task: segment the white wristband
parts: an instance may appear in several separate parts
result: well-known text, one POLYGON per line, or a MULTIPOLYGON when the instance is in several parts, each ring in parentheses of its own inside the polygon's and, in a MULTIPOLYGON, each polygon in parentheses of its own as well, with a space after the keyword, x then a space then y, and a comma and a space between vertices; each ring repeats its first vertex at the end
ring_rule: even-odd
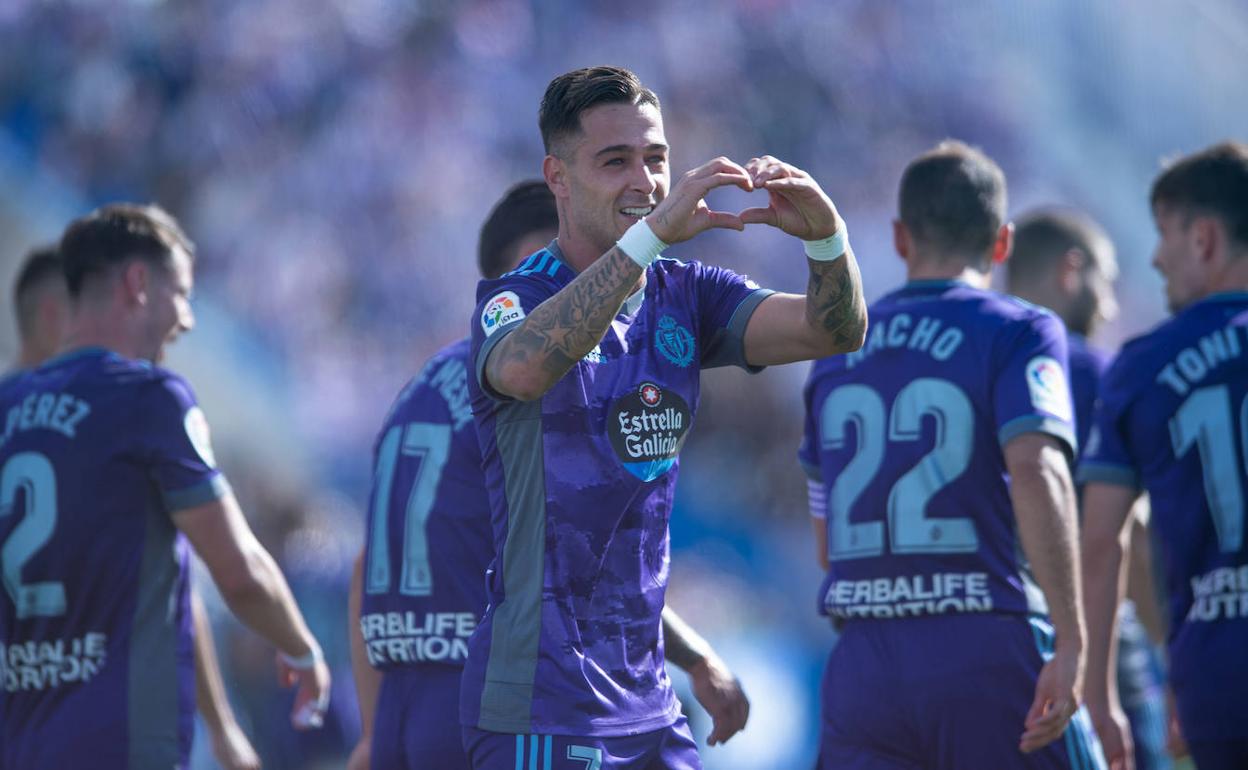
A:
POLYGON ((658 238, 643 218, 632 225, 618 241, 617 246, 638 265, 644 270, 653 262, 668 245, 658 238))
POLYGON ((279 650, 278 653, 281 660, 288 666, 293 669, 300 671, 308 671, 313 669, 319 663, 324 661, 324 656, 322 651, 319 647, 315 647, 308 653, 299 657, 293 657, 279 650))
POLYGON ((833 235, 823 239, 812 241, 803 241, 805 252, 810 259, 817 261, 834 261, 848 251, 849 246, 846 226, 842 221, 839 227, 833 235))

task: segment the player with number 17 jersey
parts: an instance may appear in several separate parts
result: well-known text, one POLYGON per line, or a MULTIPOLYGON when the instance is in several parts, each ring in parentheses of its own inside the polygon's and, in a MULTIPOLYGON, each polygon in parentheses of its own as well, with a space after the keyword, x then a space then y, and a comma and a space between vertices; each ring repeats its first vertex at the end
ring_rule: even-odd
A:
POLYGON ((1245 536, 1245 501, 1248 497, 1248 311, 1248 293, 1225 293, 1198 300, 1154 331, 1126 344, 1105 377, 1093 434, 1079 470, 1079 480, 1146 489, 1149 495, 1168 597, 1169 635, 1169 673, 1185 738, 1190 741, 1244 740, 1248 724, 1248 542, 1245 536))
POLYGON ((215 468, 205 420, 188 385, 172 372, 98 348, 83 348, 56 358, 8 383, 0 393, 0 554, 5 589, 0 595, 0 768, 68 767, 172 767, 187 762, 193 729, 194 683, 186 542, 169 515, 221 498, 229 487, 215 468))
POLYGON ((482 480, 480 456, 467 387, 469 342, 466 338, 439 351, 401 392, 382 427, 375 451, 375 473, 367 523, 360 625, 370 665, 385 672, 378 704, 373 760, 384 762, 388 751, 405 750, 409 765, 467 766, 459 746, 458 698, 460 673, 467 657, 467 642, 486 603, 484 569, 493 557, 488 498, 482 480), (431 747, 446 744, 449 735, 453 755, 430 756, 431 747))
MULTIPOLYGON (((1075 441, 1064 327, 1048 310, 956 280, 912 281, 870 307, 871 330, 862 351, 816 362, 805 389, 806 429, 799 457, 817 492, 826 495, 828 569, 819 594, 820 611, 836 620, 843 633, 829 660, 824 686, 824 752, 859 746, 870 755, 906 758, 918 766, 1023 767, 1016 743, 1044 656, 1052 651, 1053 633, 1042 593, 1030 574, 1018 537, 1003 448, 1024 433, 1048 434, 1074 455, 1075 441), (967 735, 985 736, 980 744, 964 740, 967 735)), ((1078 717, 1066 738, 1030 754, 1036 767, 1091 767, 1085 717, 1078 717)), ((823 766, 869 767, 843 754, 827 754, 823 766)))

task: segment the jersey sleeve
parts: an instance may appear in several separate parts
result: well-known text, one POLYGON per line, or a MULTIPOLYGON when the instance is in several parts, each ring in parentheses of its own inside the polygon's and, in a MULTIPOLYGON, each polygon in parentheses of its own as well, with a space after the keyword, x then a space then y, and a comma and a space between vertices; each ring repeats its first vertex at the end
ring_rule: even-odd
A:
POLYGON ((814 398, 816 379, 817 364, 812 363, 810 373, 804 389, 804 426, 802 440, 798 450, 798 459, 810 482, 823 484, 823 476, 819 459, 819 448, 820 450, 818 415, 813 402, 814 398))
POLYGON ((511 400, 492 388, 483 376, 485 363, 492 349, 513 330, 539 305, 558 291, 556 284, 541 274, 508 274, 499 279, 481 281, 478 286, 478 302, 473 315, 470 357, 474 364, 475 377, 483 392, 497 400, 511 400))
POLYGON ((1000 446, 1004 448, 1011 440, 1025 433, 1043 433, 1054 437, 1064 444, 1071 458, 1075 456, 1077 449, 1072 401, 1068 372, 1068 355, 1066 333, 1059 319, 1047 312, 1012 323, 1000 337, 993 354, 998 360, 993 388, 995 416, 1000 446))
POLYGON ((1101 482, 1138 489, 1141 485, 1136 463, 1128 449, 1130 444, 1125 432, 1127 409, 1129 405, 1129 396, 1122 384, 1123 380, 1121 374, 1125 369, 1120 356, 1104 379, 1100 396, 1094 408, 1091 432, 1076 472, 1077 483, 1101 482))
POLYGON ((774 292, 760 288, 747 278, 725 268, 697 263, 698 331, 699 348, 702 352, 701 369, 735 365, 752 372, 761 371, 762 367, 751 366, 745 361, 744 334, 751 316, 759 304, 774 292))
POLYGON ((219 499, 230 490, 224 477, 216 467, 207 421, 188 383, 171 373, 157 380, 144 390, 142 408, 146 417, 138 439, 142 458, 164 502, 166 510, 170 513, 190 508, 219 499))

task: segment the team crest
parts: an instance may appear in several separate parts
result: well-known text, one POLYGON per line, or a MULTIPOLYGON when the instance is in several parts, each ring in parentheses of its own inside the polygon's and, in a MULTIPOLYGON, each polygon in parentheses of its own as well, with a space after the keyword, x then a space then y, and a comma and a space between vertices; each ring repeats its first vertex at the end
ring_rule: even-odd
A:
POLYGON ((670 315, 663 315, 659 321, 659 326, 655 336, 655 343, 660 353, 672 363, 682 368, 686 368, 692 363, 695 349, 695 341, 689 330, 682 326, 670 315))
POLYGON ((481 321, 482 327, 487 336, 491 335, 501 327, 510 323, 524 318, 525 314, 517 294, 511 291, 504 291, 493 297, 485 306, 482 312, 481 321))

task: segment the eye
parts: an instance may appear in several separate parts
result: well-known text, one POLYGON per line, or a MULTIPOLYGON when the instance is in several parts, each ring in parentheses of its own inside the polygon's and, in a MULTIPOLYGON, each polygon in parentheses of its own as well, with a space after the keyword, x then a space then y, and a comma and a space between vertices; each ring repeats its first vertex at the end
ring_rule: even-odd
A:
POLYGON ((620 166, 624 164, 624 159, 619 157, 607 159, 604 164, 606 166, 620 166))
POLYGON ((647 157, 647 163, 654 165, 661 165, 666 163, 666 156, 658 155, 647 157))

